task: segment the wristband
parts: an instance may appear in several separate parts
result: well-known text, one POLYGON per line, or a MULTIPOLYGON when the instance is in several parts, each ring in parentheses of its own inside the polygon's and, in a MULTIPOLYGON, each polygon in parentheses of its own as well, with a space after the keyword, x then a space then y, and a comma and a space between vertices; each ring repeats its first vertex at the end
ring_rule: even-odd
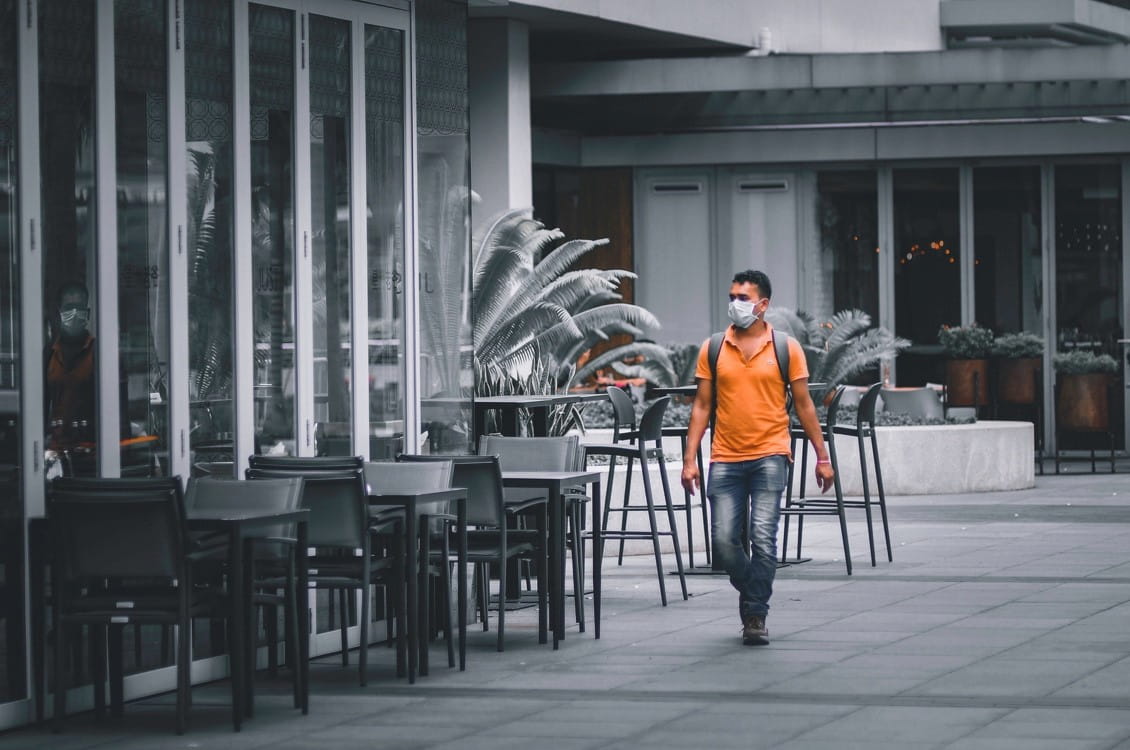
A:
POLYGON ((818 460, 816 461, 816 465, 830 465, 831 463, 830 459, 826 459, 824 460, 818 460))

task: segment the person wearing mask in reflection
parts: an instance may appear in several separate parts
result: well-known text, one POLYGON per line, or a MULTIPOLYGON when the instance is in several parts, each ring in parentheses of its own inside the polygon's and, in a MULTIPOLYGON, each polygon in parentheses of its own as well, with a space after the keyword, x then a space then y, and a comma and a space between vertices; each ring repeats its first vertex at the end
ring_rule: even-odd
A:
POLYGON ((97 410, 95 396, 95 340, 89 331, 90 311, 88 290, 82 282, 73 281, 65 284, 60 288, 56 337, 45 352, 46 409, 47 447, 52 450, 69 451, 82 444, 92 442, 96 433, 95 422, 97 410))

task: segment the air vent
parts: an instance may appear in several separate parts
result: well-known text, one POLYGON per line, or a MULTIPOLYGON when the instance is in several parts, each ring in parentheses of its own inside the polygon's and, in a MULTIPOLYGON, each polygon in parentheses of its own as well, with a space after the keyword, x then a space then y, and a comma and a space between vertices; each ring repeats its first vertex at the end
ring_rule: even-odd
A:
POLYGON ((702 192, 703 186, 701 182, 665 182, 663 183, 653 183, 651 187, 653 193, 660 194, 696 194, 702 192))
POLYGON ((743 193, 778 192, 787 191, 789 187, 787 180, 743 180, 738 183, 738 192, 743 193))

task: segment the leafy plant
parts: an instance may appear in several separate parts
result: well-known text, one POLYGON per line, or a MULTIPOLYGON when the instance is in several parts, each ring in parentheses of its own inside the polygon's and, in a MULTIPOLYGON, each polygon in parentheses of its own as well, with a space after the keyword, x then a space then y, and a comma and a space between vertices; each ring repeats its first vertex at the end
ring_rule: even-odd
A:
POLYGON ((838 312, 828 321, 819 324, 810 314, 803 311, 770 307, 765 319, 775 328, 785 331, 798 340, 805 352, 810 382, 826 383, 831 388, 874 366, 883 360, 893 358, 911 344, 908 340, 897 337, 885 327, 872 327, 870 316, 861 310, 851 309, 838 312))
POLYGON ((1043 339, 1037 335, 1029 332, 1003 334, 995 339, 991 352, 994 357, 1010 359, 1035 358, 1043 355, 1044 347, 1043 339))
POLYGON ((1074 350, 1073 351, 1055 354, 1053 358, 1053 365, 1057 373, 1065 375, 1086 374, 1113 374, 1117 372, 1118 364, 1114 358, 1107 354, 1096 354, 1090 351, 1074 350))
POLYGON ((642 338, 659 328, 659 322, 648 310, 636 305, 623 303, 617 290, 621 279, 636 277, 626 270, 572 269, 577 260, 608 241, 578 239, 561 243, 565 235, 558 229, 551 230, 531 217, 529 209, 516 209, 495 217, 473 243, 473 299, 476 372, 493 383, 498 377, 510 383, 536 388, 532 393, 544 393, 551 383, 556 387, 566 387, 613 363, 642 357, 649 370, 669 372, 672 368, 666 350, 659 345, 638 341, 613 348, 576 369, 574 364, 582 353, 616 333, 642 338), (542 373, 542 377, 529 381, 530 373, 542 373))
POLYGON ((994 344, 994 336, 992 330, 973 323, 968 326, 942 326, 939 330, 939 341, 947 357, 951 359, 983 359, 989 356, 994 344))

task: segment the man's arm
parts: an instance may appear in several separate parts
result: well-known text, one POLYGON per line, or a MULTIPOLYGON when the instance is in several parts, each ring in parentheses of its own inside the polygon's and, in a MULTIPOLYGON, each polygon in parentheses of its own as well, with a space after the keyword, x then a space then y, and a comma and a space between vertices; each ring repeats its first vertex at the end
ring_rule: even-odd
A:
POLYGON ((709 420, 713 396, 713 382, 708 378, 696 378, 697 388, 689 420, 686 449, 683 459, 681 482, 686 490, 693 495, 696 487, 700 487, 702 479, 698 470, 697 454, 709 420))
POLYGON ((814 447, 817 458, 815 473, 818 486, 825 492, 833 486, 834 474, 832 469, 815 408, 809 391, 807 377, 792 381, 791 386, 795 411, 808 440, 814 447))

